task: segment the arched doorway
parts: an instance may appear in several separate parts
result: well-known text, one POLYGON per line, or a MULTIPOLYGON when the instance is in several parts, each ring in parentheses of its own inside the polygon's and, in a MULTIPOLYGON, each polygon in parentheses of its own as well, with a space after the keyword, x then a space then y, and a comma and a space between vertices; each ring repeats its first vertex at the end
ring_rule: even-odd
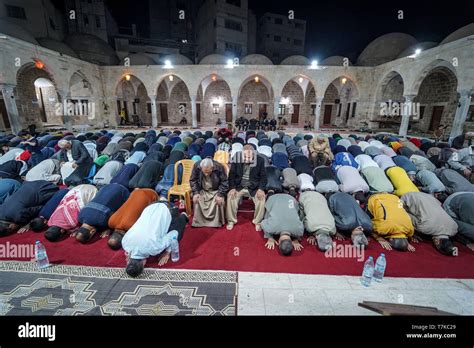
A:
POLYGON ((253 75, 255 76, 248 77, 242 84, 239 90, 237 109, 237 113, 238 117, 242 116, 248 119, 256 118, 257 119, 261 118, 266 113, 268 119, 275 118, 279 115, 274 115, 272 104, 273 96, 271 85, 267 79, 259 75, 253 75))
POLYGON ((123 111, 125 115, 125 125, 137 125, 142 126, 147 125, 151 125, 151 101, 149 97, 145 86, 141 80, 135 76, 127 74, 119 82, 116 89, 117 103, 116 101, 117 116, 120 122, 119 114, 123 111))
POLYGON ((204 124, 211 125, 215 125, 219 119, 223 122, 232 122, 232 97, 230 87, 224 79, 216 74, 213 74, 203 79, 200 85, 200 89, 203 93, 202 104, 202 108, 201 112, 203 113, 202 122, 204 124))
POLYGON ((323 101, 323 113, 321 118, 323 124, 328 121, 330 116, 331 123, 340 126, 349 126, 355 123, 357 112, 357 101, 359 97, 358 89, 355 83, 349 77, 341 76, 331 82, 326 89, 323 101), (336 108, 327 109, 325 105, 332 105, 336 108), (336 112, 335 117, 333 120, 333 112, 336 112))
POLYGON ((378 129, 385 129, 396 132, 399 129, 401 121, 401 113, 397 107, 401 105, 405 100, 404 95, 404 81, 401 75, 397 71, 392 71, 384 78, 377 92, 377 101, 375 107, 375 114, 373 119, 378 122, 378 129))
POLYGON ((76 119, 78 123, 83 123, 88 121, 84 120, 77 120, 77 118, 81 118, 85 117, 91 119, 95 118, 96 114, 98 110, 98 106, 94 104, 92 100, 93 92, 92 87, 90 83, 87 79, 84 74, 77 70, 71 77, 69 85, 69 98, 68 102, 72 102, 75 107, 74 115, 77 115, 76 119))

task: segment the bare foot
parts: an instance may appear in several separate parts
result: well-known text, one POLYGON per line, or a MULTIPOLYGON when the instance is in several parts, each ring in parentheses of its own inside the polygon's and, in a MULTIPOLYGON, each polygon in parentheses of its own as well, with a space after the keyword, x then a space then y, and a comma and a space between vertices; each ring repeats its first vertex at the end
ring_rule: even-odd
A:
POLYGON ((164 265, 169 261, 170 257, 170 252, 169 252, 166 251, 161 254, 159 258, 158 266, 160 266, 160 267, 164 265))
POLYGON ((226 229, 230 231, 234 228, 234 224, 230 223, 228 223, 226 227, 226 229))
POLYGON ((110 235, 112 231, 109 229, 106 230, 102 232, 100 237, 102 238, 106 238, 106 237, 110 236, 110 235))
POLYGON ((345 236, 338 232, 336 232, 335 237, 336 240, 340 241, 344 241, 346 238, 345 236))
POLYGON ((256 224, 255 226, 255 230, 258 232, 262 231, 262 228, 260 224, 256 224))

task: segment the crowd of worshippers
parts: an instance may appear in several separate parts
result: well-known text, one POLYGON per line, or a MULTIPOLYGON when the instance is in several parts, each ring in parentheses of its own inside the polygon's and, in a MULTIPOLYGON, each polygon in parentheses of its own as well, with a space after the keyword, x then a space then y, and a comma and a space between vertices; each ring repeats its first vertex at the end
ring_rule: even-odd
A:
POLYGON ((474 150, 471 140, 474 134, 467 133, 454 139, 451 144, 415 138, 403 139, 384 134, 366 136, 350 135, 297 134, 292 136, 283 132, 237 131, 221 128, 214 132, 163 130, 158 133, 153 130, 135 134, 103 130, 95 133, 75 134, 67 132, 39 134, 23 130, 19 135, 0 136, 2 154, 0 161, 0 236, 32 231, 43 232, 46 239, 57 243, 72 235, 81 244, 102 237, 108 237, 108 246, 115 250, 123 248, 127 256, 127 274, 137 277, 143 270, 147 258, 158 255, 160 267, 169 261, 172 239, 182 240, 189 218, 186 213, 181 213, 173 197, 168 201, 168 193, 175 182, 188 185, 193 206, 192 227, 224 227, 230 232, 238 222, 238 209, 245 198, 254 202, 253 222, 256 232, 262 231, 267 249, 278 249, 281 254, 287 256, 303 248, 300 242, 306 233, 307 242, 325 253, 335 245, 335 241, 349 238, 355 247, 367 247, 371 237, 387 250, 415 251, 413 244, 423 239, 431 239, 436 250, 445 255, 458 255, 453 240, 472 248, 474 237, 474 189, 472 173, 474 150), (182 183, 185 167, 178 164, 185 159, 194 161, 188 183, 182 183))

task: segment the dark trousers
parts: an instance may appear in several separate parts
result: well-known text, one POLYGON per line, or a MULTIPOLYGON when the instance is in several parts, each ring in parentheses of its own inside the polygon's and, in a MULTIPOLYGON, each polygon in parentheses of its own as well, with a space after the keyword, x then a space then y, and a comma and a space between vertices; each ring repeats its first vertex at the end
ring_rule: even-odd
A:
POLYGON ((186 217, 182 214, 178 213, 178 215, 174 217, 172 213, 172 219, 171 223, 169 227, 169 231, 177 230, 178 234, 178 241, 181 241, 182 237, 183 237, 185 228, 187 223, 186 217))

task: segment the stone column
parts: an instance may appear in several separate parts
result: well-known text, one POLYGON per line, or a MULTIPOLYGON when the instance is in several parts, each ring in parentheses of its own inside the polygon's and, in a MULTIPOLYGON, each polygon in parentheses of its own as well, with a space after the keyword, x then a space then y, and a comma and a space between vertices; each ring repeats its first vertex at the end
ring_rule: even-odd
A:
POLYGON ((405 94, 404 99, 405 97, 404 106, 401 111, 402 113, 402 118, 399 130, 399 136, 402 137, 406 137, 407 135, 409 124, 410 117, 412 116, 412 106, 410 105, 413 101, 413 99, 417 96, 413 95, 406 95, 405 94))
POLYGON ((323 97, 317 97, 316 99, 315 118, 314 125, 314 129, 315 131, 319 131, 320 129, 320 122, 321 112, 323 97))
MULTIPOLYGON (((70 99, 70 94, 69 90, 59 90, 57 91, 61 98, 62 107, 62 111, 63 121, 65 126, 67 130, 72 131, 73 121, 72 116, 71 116, 67 114, 68 110, 67 104, 69 99, 70 99)), ((79 124, 84 124, 85 120, 81 120, 79 124)))
POLYGON ((191 103, 192 121, 192 128, 198 128, 197 113, 197 105, 196 100, 197 102, 197 97, 196 95, 192 95, 191 97, 190 95, 191 103))
POLYGON ((274 113, 273 118, 277 120, 278 120, 279 105, 280 105, 281 100, 281 96, 275 96, 274 99, 274 113))
POLYGON ((158 122, 157 109, 157 105, 156 100, 157 96, 155 95, 149 95, 149 96, 151 103, 152 122, 152 127, 154 128, 158 127, 158 122))
POLYGON ((232 121, 234 125, 238 117, 238 107, 237 109, 238 103, 238 97, 239 96, 236 95, 232 96, 232 121))
POLYGON ((458 104, 453 122, 452 128, 449 139, 449 143, 451 144, 452 140, 463 133, 463 129, 467 116, 471 101, 471 94, 468 90, 457 91, 460 95, 459 99, 458 104))
POLYGON ((11 128, 13 134, 16 134, 23 129, 23 126, 20 119, 19 114, 16 103, 16 100, 13 91, 15 86, 7 84, 1 84, 0 87, 7 113, 11 128))

